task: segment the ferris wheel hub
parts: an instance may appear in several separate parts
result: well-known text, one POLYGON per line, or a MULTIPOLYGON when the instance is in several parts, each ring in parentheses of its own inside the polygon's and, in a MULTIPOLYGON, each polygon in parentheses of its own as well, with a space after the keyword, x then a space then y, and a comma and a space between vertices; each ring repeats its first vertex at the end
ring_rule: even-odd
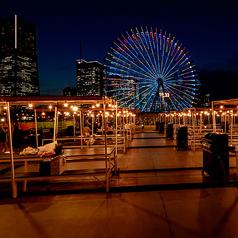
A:
POLYGON ((163 82, 162 78, 158 78, 157 80, 158 86, 158 88, 163 87, 163 82))

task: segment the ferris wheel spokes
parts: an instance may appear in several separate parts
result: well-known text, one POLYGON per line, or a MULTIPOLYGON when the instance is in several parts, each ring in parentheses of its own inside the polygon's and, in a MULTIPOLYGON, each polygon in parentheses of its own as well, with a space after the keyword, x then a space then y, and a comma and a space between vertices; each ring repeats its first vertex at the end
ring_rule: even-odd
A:
POLYGON ((196 77, 194 65, 191 64, 190 57, 182 45, 175 41, 175 37, 171 37, 171 34, 163 33, 162 30, 157 31, 157 28, 140 27, 132 29, 119 36, 109 49, 106 59, 106 63, 108 83, 106 93, 110 94, 117 100, 119 104, 132 108, 136 108, 142 111, 161 112, 173 110, 180 110, 185 107, 191 107, 196 104, 200 86, 200 82, 196 77), (113 75, 116 75, 115 79, 113 75))

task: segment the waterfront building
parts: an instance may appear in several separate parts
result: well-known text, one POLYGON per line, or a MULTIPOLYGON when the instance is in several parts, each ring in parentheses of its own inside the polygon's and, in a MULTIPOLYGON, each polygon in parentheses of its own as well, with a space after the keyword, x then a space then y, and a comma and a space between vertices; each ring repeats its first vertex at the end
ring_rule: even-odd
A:
POLYGON ((96 61, 86 62, 88 61, 82 60, 77 60, 76 63, 76 67, 77 73, 76 71, 77 85, 77 96, 103 96, 104 93, 103 90, 104 81, 105 67, 104 65, 96 61))
POLYGON ((39 95, 38 63, 37 62, 37 28, 36 24, 30 23, 23 21, 18 15, 14 15, 9 19, 5 18, 1 18, 0 25, 0 48, 1 46, 0 55, 0 96, 22 96, 39 95))

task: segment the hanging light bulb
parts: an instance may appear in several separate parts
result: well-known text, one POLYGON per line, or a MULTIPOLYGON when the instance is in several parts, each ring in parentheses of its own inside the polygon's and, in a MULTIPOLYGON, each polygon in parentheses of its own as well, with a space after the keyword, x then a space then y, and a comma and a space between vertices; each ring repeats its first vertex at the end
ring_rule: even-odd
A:
POLYGON ((76 107, 75 105, 73 108, 74 111, 77 111, 78 109, 77 105, 76 107))

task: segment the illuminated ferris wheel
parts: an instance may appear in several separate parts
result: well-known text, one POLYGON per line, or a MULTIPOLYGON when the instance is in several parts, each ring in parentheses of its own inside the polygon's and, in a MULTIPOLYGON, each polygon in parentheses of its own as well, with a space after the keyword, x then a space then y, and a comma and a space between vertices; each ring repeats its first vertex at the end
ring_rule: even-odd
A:
POLYGON ((169 34, 164 33, 160 30, 145 27, 141 27, 124 33, 118 37, 109 49, 106 55, 105 61, 107 72, 106 95, 117 100, 120 107, 127 107, 131 109, 138 109, 142 112, 159 112, 180 111, 184 108, 189 108, 195 106, 197 100, 200 87, 200 82, 197 78, 195 67, 192 63, 184 47, 169 34))

